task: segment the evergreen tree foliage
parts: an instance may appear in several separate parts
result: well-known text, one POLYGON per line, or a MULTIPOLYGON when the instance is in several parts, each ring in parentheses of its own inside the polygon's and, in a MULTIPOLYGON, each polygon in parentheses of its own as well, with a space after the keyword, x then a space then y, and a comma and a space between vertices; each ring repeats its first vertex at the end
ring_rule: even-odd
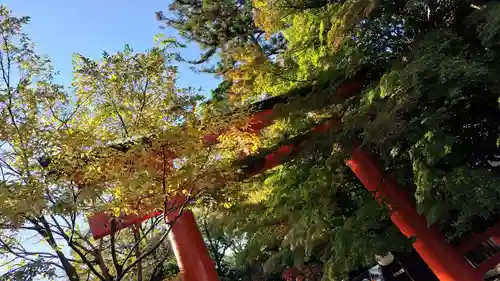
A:
MULTIPOLYGON (((277 271, 306 263, 317 263, 324 268, 323 280, 333 280, 362 264, 372 264, 374 254, 406 248, 412 243, 396 230, 388 218, 388 210, 379 206, 345 166, 353 138, 361 139, 364 149, 379 155, 386 174, 396 177, 401 187, 413 198, 418 209, 454 243, 471 231, 482 230, 497 219, 499 211, 498 172, 499 142, 498 77, 500 5, 494 1, 473 2, 456 0, 436 1, 396 1, 350 0, 343 1, 253 0, 253 25, 263 31, 266 38, 282 36, 287 44, 273 57, 251 46, 229 50, 222 44, 217 45, 221 57, 232 57, 238 62, 224 72, 225 79, 231 83, 227 100, 237 106, 243 103, 286 94, 302 89, 308 92, 275 108, 277 121, 264 131, 256 153, 267 151, 293 137, 307 132, 311 126, 333 117, 341 117, 342 129, 335 128, 309 142, 309 146, 287 163, 242 184, 238 182, 231 190, 238 190, 233 207, 222 211, 233 226, 247 241, 246 247, 237 254, 245 264, 262 264, 266 270, 277 271), (348 80, 363 76, 363 90, 359 95, 339 98, 336 89, 348 80)), ((191 36, 187 38, 203 44, 203 41, 191 36)), ((218 1, 223 6, 227 1, 218 1)))
POLYGON ((390 221, 390 212, 383 203, 379 205, 345 165, 355 140, 359 140, 363 149, 379 156, 386 175, 394 176, 429 222, 443 231, 452 243, 497 221, 500 210, 499 145, 500 4, 494 1, 476 2, 457 0, 429 1, 393 1, 359 0, 327 1, 282 0, 220 1, 176 0, 170 5, 168 14, 158 13, 158 19, 177 29, 186 40, 198 43, 204 50, 199 60, 190 61, 170 52, 169 47, 183 47, 171 39, 163 39, 149 51, 139 54, 128 47, 114 54, 105 53, 98 62, 77 54, 74 58, 74 99, 53 82, 49 60, 37 55, 22 27, 29 19, 13 17, 5 7, 0 8, 0 174, 0 240, 2 257, 7 257, 11 266, 5 278, 20 279, 41 275, 54 279, 59 269, 71 280, 123 280, 133 275, 139 279, 157 280, 177 274, 163 242, 169 229, 155 227, 157 236, 140 231, 153 246, 124 231, 99 244, 87 238, 88 231, 77 229, 77 219, 95 211, 148 213, 162 208, 172 193, 185 193, 211 214, 200 221, 208 247, 222 277, 231 280, 339 280, 351 270, 374 262, 374 255, 409 248, 411 244, 390 221), (301 152, 288 157, 285 164, 241 182, 235 166, 256 164, 265 153, 310 131, 312 126, 334 120, 341 124, 308 139, 301 152), (195 65, 218 63, 205 69, 223 77, 224 81, 213 93, 213 100, 205 103, 193 90, 176 87, 177 69, 171 62, 176 58, 195 65), (247 130, 248 104, 271 97, 281 100, 273 109, 274 122, 257 136, 247 130), (51 252, 32 253, 25 250, 16 235, 23 229, 33 231, 50 246, 51 252), (356 95, 340 87, 348 83, 362 87, 356 95), (133 253, 126 247, 132 242, 147 254, 133 253), (218 142, 203 142, 206 136, 218 135, 218 142), (71 255, 64 253, 62 244, 71 249, 71 255))

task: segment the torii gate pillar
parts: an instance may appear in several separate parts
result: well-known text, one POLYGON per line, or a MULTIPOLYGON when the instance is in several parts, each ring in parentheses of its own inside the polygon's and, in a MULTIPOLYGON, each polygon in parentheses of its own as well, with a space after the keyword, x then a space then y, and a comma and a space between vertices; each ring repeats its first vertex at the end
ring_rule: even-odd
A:
POLYGON ((189 210, 183 210, 179 217, 177 212, 173 212, 167 215, 167 220, 172 223, 172 227, 169 238, 182 276, 182 281, 219 281, 215 266, 209 255, 208 251, 198 227, 193 213, 189 210))
POLYGON ((467 262, 462 254, 448 243, 443 235, 437 230, 428 226, 425 218, 415 209, 414 204, 402 190, 398 186, 394 179, 387 177, 383 177, 376 160, 369 153, 363 152, 360 148, 356 148, 347 162, 347 164, 356 175, 367 190, 374 193, 377 200, 387 204, 391 210, 391 219, 404 235, 408 237, 413 237, 417 240, 412 245, 440 281, 483 281, 482 274, 473 268, 471 264, 467 262))

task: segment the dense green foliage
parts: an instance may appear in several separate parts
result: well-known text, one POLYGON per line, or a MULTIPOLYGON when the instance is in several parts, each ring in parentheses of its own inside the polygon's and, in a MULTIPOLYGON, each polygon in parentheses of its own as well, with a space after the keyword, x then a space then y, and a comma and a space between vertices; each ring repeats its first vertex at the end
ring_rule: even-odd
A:
POLYGON ((179 28, 186 37, 207 47, 205 39, 213 33, 225 33, 224 40, 211 41, 211 52, 234 62, 224 70, 225 84, 216 92, 219 98, 225 88, 230 103, 236 106, 268 96, 282 95, 293 89, 306 89, 307 95, 280 107, 277 122, 262 132, 261 151, 308 130, 312 124, 334 116, 342 117, 343 128, 317 137, 312 145, 292 161, 232 189, 240 191, 236 202, 231 208, 221 211, 230 225, 248 244, 236 254, 243 264, 261 263, 266 270, 279 271, 289 266, 314 263, 324 267, 323 280, 332 280, 361 264, 372 263, 374 254, 406 247, 410 244, 390 223, 387 210, 379 206, 345 166, 351 140, 355 137, 361 138, 364 149, 377 153, 381 158, 387 174, 395 176, 401 185, 415 200, 417 207, 453 241, 474 229, 480 229, 496 218, 500 208, 498 187, 499 133, 498 86, 500 45, 500 6, 496 3, 471 3, 467 1, 379 1, 359 0, 347 1, 253 0, 251 34, 257 28, 264 33, 261 37, 285 39, 277 53, 270 56, 253 40, 239 40, 250 31, 227 33, 218 22, 235 19, 213 12, 240 4, 248 12, 250 2, 196 1, 184 5, 197 5, 196 13, 188 14, 180 1, 170 7, 174 14, 182 15, 183 23, 196 23, 195 33, 186 34, 184 28, 179 28), (349 98, 335 98, 335 89, 345 81, 361 72, 366 78, 362 94, 349 98))
POLYGON ((198 222, 222 280, 338 280, 352 269, 374 262, 374 255, 410 247, 411 242, 392 225, 387 207, 379 205, 345 165, 355 138, 361 140, 362 148, 380 156, 386 174, 394 176, 429 222, 442 230, 453 244, 472 230, 480 230, 497 219, 500 210, 499 173, 499 113, 500 5, 494 2, 472 3, 459 0, 431 1, 379 1, 369 0, 319 1, 292 0, 194 1, 177 0, 170 3, 168 16, 159 12, 156 17, 204 50, 200 58, 192 61, 170 52, 169 48, 183 46, 169 39, 162 39, 148 52, 136 53, 127 46, 123 52, 106 54, 98 62, 79 55, 74 57, 74 97, 52 82, 52 71, 49 60, 37 55, 22 27, 29 19, 13 17, 5 7, 0 8, 0 199, 0 255, 10 263, 5 280, 21 280, 43 275, 50 279, 60 274, 71 280, 158 280, 179 277, 164 241, 169 228, 152 224, 149 233, 145 224, 140 232, 142 238, 127 230, 100 241, 90 240, 88 229, 80 229, 81 219, 92 211, 147 212, 161 208, 172 193, 181 192, 196 198, 196 209, 204 211, 198 222), (313 125, 337 118, 342 124, 314 137, 301 152, 282 165, 243 182, 237 181, 233 164, 250 163, 257 155, 310 130, 313 125), (177 71, 172 59, 201 66, 201 71, 210 71, 224 79, 208 103, 191 90, 176 87, 177 71), (244 129, 244 108, 248 103, 279 95, 290 95, 290 102, 274 107, 276 122, 255 136, 244 129), (30 230, 49 245, 50 252, 27 252, 17 234, 30 230), (353 79, 364 84, 359 95, 343 95, 336 89, 353 79), (218 144, 199 141, 208 134, 219 134, 218 144))

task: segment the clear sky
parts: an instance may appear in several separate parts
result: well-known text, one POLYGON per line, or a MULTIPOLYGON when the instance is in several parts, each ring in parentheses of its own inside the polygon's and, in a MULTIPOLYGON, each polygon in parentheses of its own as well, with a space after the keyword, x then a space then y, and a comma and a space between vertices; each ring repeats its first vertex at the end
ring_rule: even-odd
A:
MULTIPOLYGON (((141 1, 121 0, 1 0, 0 4, 5 4, 17 16, 31 16, 31 23, 27 26, 26 31, 35 43, 39 53, 47 55, 51 58, 54 66, 60 73, 56 79, 58 83, 69 85, 72 77, 72 53, 76 52, 97 60, 105 49, 109 53, 122 49, 125 44, 129 44, 135 51, 144 51, 152 46, 154 36, 159 33, 163 33, 167 36, 176 36, 175 30, 169 29, 160 29, 160 23, 155 20, 155 12, 159 10, 168 11, 169 0, 145 0, 141 1)), ((186 66, 181 66, 179 84, 185 86, 202 87, 206 94, 218 84, 218 80, 207 74, 195 74, 186 66)), ((196 46, 189 46, 182 54, 195 59, 199 51, 196 46)))

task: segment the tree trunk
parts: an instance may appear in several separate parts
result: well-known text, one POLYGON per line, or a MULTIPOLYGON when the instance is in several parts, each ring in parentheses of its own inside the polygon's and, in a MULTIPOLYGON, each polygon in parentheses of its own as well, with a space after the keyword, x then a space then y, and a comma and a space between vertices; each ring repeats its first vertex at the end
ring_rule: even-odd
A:
MULTIPOLYGON (((135 242, 137 246, 135 249, 135 254, 138 261, 141 255, 140 244, 140 242, 139 244, 140 238, 140 228, 137 224, 133 229, 134 237, 135 242)), ((137 281, 142 281, 143 279, 142 267, 142 263, 143 262, 139 261, 136 266, 137 266, 137 281)))
POLYGON ((49 225, 44 217, 40 217, 35 219, 42 224, 34 223, 34 225, 37 231, 47 242, 56 253, 70 281, 79 281, 79 277, 75 268, 69 261, 64 254, 59 248, 55 240, 49 225))

